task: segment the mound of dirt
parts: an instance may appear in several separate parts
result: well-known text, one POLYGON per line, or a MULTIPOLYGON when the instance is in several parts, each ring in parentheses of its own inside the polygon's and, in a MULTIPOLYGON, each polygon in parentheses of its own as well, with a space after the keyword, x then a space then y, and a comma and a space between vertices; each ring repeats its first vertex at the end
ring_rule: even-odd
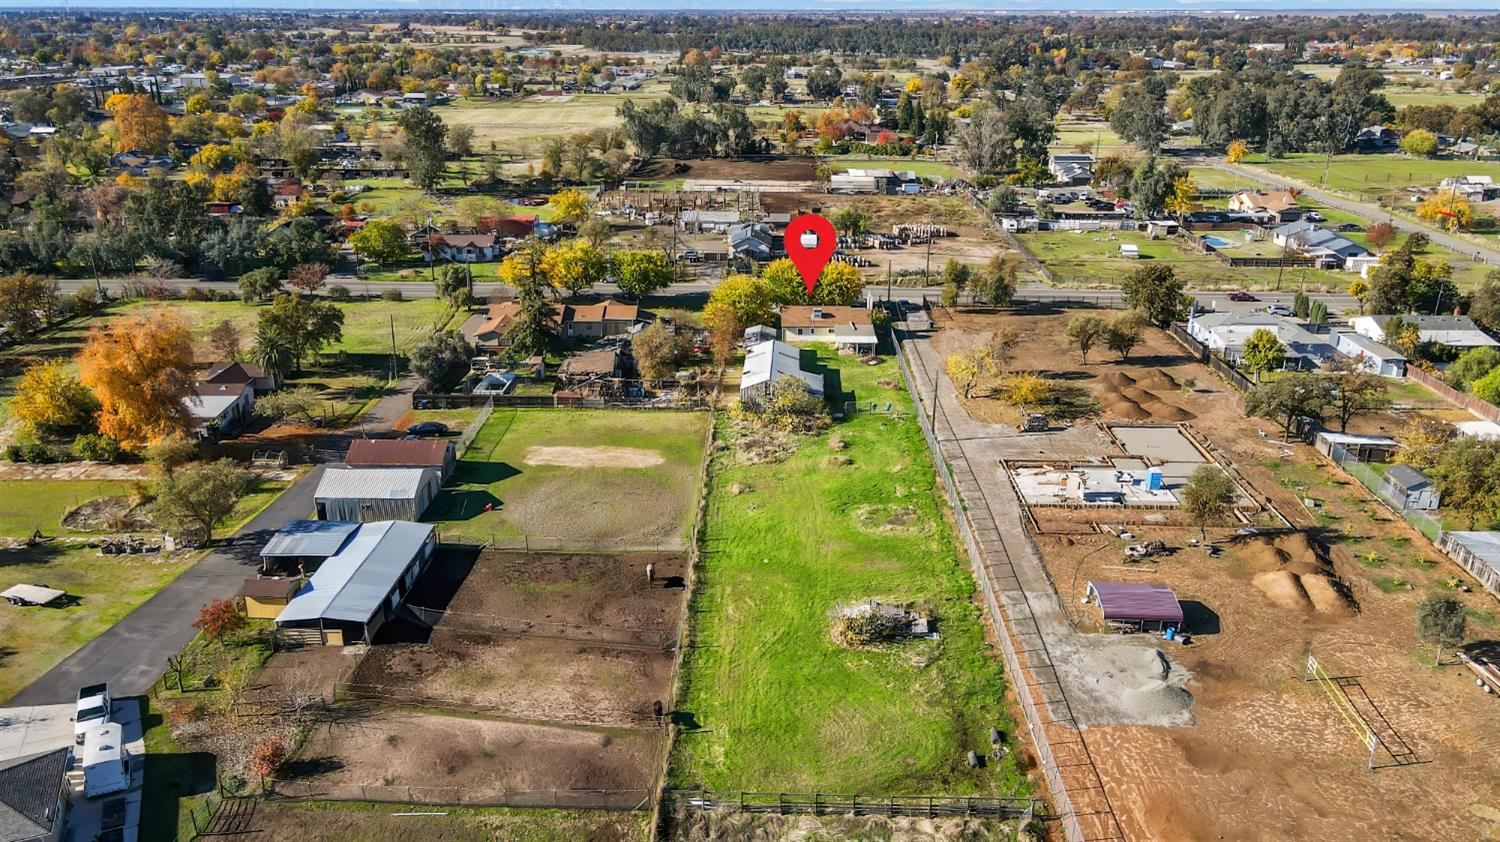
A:
POLYGON ((101 497, 84 503, 67 512, 63 517, 61 523, 64 528, 87 532, 127 532, 150 531, 157 527, 149 516, 147 504, 134 502, 130 497, 101 497))
POLYGON ((1100 382, 1118 389, 1122 389, 1136 385, 1136 380, 1129 375, 1123 372, 1108 372, 1103 374, 1098 375, 1096 379, 1100 382))
POLYGON ((1158 400, 1143 404, 1143 407, 1149 411, 1154 419, 1174 422, 1192 420, 1196 418, 1195 414, 1180 407, 1158 400))
POLYGON ((1140 386, 1155 391, 1175 391, 1181 388, 1179 383, 1169 374, 1164 371, 1158 369, 1147 375, 1136 379, 1136 383, 1140 386))
POLYGON ((1142 405, 1158 401, 1158 397, 1153 393, 1145 389, 1138 387, 1127 387, 1119 390, 1120 394, 1142 405))
POLYGON ((856 521, 862 529, 878 532, 915 532, 923 529, 915 507, 886 504, 870 504, 859 506, 855 511, 856 521))
POLYGON ((1358 609, 1344 582, 1338 577, 1324 547, 1312 541, 1305 532, 1293 532, 1280 535, 1255 537, 1243 543, 1238 551, 1253 573, 1252 584, 1277 606, 1290 610, 1327 615, 1346 615, 1358 609))
POLYGON ((1127 420, 1148 420, 1152 417, 1150 412, 1133 400, 1117 393, 1107 393, 1100 398, 1100 405, 1107 415, 1127 420))

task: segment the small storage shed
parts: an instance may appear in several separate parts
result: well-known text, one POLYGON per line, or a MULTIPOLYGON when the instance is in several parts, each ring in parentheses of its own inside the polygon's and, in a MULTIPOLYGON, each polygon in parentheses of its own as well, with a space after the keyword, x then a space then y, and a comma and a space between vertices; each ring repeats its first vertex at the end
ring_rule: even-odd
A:
POLYGON ((1492 595, 1500 596, 1500 532, 1488 531, 1454 531, 1443 533, 1439 541, 1439 548, 1452 559, 1471 573, 1492 595))
POLYGON ((1404 510, 1436 510, 1440 503, 1440 492, 1423 472, 1406 464, 1397 464, 1388 469, 1382 481, 1382 489, 1390 500, 1400 503, 1404 510))
POLYGON ((1399 443, 1394 439, 1383 436, 1370 436, 1342 433, 1319 428, 1313 435, 1313 445, 1320 452, 1341 463, 1351 457, 1358 462, 1386 462, 1391 460, 1399 448, 1399 443))
POLYGON ((268 576, 246 579, 238 594, 243 602, 246 616, 253 619, 275 619, 290 601, 300 581, 296 578, 283 576, 268 576))
POLYGON ((1124 243, 1119 245, 1119 253, 1120 257, 1128 259, 1138 259, 1140 256, 1139 248, 1136 244, 1124 243))
POLYGON ((387 468, 353 469, 327 469, 315 492, 315 508, 318 519, 369 522, 381 520, 418 520, 438 493, 441 482, 438 470, 419 468, 387 468))
POLYGON ((1180 630, 1183 622, 1183 614, 1180 604, 1172 590, 1165 585, 1150 583, 1122 583, 1089 581, 1084 599, 1099 606, 1104 622, 1114 627, 1144 630, 1172 628, 1180 630))

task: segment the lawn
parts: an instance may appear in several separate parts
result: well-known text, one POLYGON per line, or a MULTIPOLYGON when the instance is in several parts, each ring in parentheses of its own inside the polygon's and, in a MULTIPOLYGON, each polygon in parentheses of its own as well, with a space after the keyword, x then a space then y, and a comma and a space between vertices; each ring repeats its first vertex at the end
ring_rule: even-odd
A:
POLYGON ((1058 123, 1056 136, 1049 149, 1054 153, 1075 151, 1079 146, 1087 144, 1096 147, 1093 154, 1102 155, 1118 153, 1130 147, 1129 143, 1115 133, 1106 121, 1090 121, 1061 118, 1058 123))
POLYGON ((967 749, 983 751, 991 725, 1013 733, 1002 699, 1006 688, 1001 665, 985 643, 973 581, 941 508, 931 464, 894 360, 871 367, 824 350, 818 360, 837 371, 843 392, 861 405, 892 403, 901 412, 859 414, 826 433, 795 441, 780 462, 743 464, 735 452, 736 429, 725 416, 719 426, 694 612, 693 644, 685 662, 686 678, 675 716, 686 726, 676 744, 670 774, 672 786, 735 790, 865 793, 1018 793, 1030 789, 1011 757, 975 771, 964 762, 967 749), (873 649, 843 649, 831 637, 830 613, 837 605, 872 599, 920 604, 934 611, 942 637, 873 649))
POLYGON ((500 410, 493 414, 458 465, 452 483, 428 510, 426 519, 437 522, 444 540, 494 541, 501 545, 577 550, 677 549, 684 547, 693 516, 707 420, 703 413, 642 410, 500 410))
POLYGON ((528 157, 539 155, 539 141, 545 138, 570 135, 602 127, 613 127, 621 124, 615 110, 627 100, 649 101, 666 95, 665 85, 654 81, 629 94, 577 94, 566 100, 538 101, 533 98, 496 100, 480 99, 458 99, 433 109, 450 126, 468 126, 474 129, 475 150, 488 151, 492 142, 498 147, 528 157))
MULTIPOLYGON (((387 354, 391 349, 393 328, 397 347, 407 350, 451 321, 453 313, 446 303, 437 299, 418 299, 409 301, 361 301, 336 303, 345 315, 342 340, 324 349, 324 353, 387 354)), ((201 340, 220 321, 227 320, 238 326, 245 337, 252 337, 259 313, 270 305, 238 302, 202 302, 176 300, 172 301, 133 301, 115 309, 121 315, 133 315, 139 312, 170 312, 182 318, 201 340)))
MULTIPOLYGON (((1436 187, 1444 177, 1466 175, 1490 175, 1500 180, 1500 162, 1457 159, 1427 159, 1415 158, 1399 153, 1362 155, 1356 154, 1335 155, 1328 169, 1327 187, 1333 190, 1368 198, 1413 186, 1436 187)), ((1294 153, 1278 159, 1269 159, 1262 154, 1249 155, 1244 162, 1283 176, 1298 179, 1313 185, 1323 185, 1325 160, 1323 155, 1314 153, 1294 153)))
POLYGON ((68 511, 83 503, 100 497, 113 496, 127 496, 131 494, 131 484, 126 482, 83 480, 0 480, 0 538, 23 538, 31 536, 36 529, 41 529, 45 535, 56 535, 62 532, 61 519, 68 511))
POLYGON ((884 159, 832 156, 821 158, 820 162, 836 170, 844 168, 868 168, 889 169, 897 171, 910 170, 916 173, 918 177, 932 179, 951 179, 958 178, 960 174, 956 166, 946 162, 921 158, 913 159, 884 159))
MULTIPOLYGON (((1151 240, 1138 231, 1101 231, 1087 232, 1049 231, 1026 233, 1017 239, 1055 274, 1058 284, 1107 287, 1116 285, 1130 272, 1156 261, 1168 263, 1188 286, 1196 288, 1269 289, 1280 283, 1282 288, 1346 289, 1353 275, 1312 269, 1232 268, 1215 258, 1191 251, 1176 238, 1151 240), (1138 245, 1141 259, 1119 257, 1119 246, 1126 243, 1138 245)), ((1221 232, 1215 236, 1230 239, 1221 232)))

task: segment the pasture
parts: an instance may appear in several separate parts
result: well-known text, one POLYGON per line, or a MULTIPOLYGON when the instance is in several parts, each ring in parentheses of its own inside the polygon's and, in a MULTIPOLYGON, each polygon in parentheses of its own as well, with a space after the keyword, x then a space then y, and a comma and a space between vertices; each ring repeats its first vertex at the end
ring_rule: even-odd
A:
MULTIPOLYGON (((1367 198, 1412 187, 1436 187, 1443 178, 1466 175, 1489 175, 1500 180, 1500 162, 1449 158, 1435 159, 1415 158, 1399 153, 1365 155, 1355 154, 1336 155, 1327 167, 1327 188, 1367 198)), ((1250 155, 1244 162, 1279 175, 1300 180, 1312 185, 1323 185, 1326 157, 1315 153, 1293 153, 1281 158, 1269 159, 1262 154, 1250 155)))
POLYGON ((1345 273, 1301 268, 1232 268, 1211 255, 1199 254, 1175 238, 1152 240, 1142 233, 1131 231, 1047 231, 1022 234, 1018 240, 1053 273, 1058 283, 1066 285, 1110 287, 1115 285, 1132 271, 1155 262, 1167 263, 1187 285, 1194 288, 1267 289, 1274 287, 1343 290, 1352 276, 1345 273), (1120 257, 1119 247, 1123 244, 1135 244, 1139 251, 1140 259, 1120 257))

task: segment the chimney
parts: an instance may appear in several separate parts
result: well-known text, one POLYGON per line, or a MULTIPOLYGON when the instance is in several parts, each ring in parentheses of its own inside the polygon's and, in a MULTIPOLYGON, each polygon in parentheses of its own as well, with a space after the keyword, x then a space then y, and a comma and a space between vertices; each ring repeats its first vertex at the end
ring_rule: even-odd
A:
POLYGON ((813 320, 817 320, 823 318, 823 313, 820 307, 813 307, 811 316, 813 320))

